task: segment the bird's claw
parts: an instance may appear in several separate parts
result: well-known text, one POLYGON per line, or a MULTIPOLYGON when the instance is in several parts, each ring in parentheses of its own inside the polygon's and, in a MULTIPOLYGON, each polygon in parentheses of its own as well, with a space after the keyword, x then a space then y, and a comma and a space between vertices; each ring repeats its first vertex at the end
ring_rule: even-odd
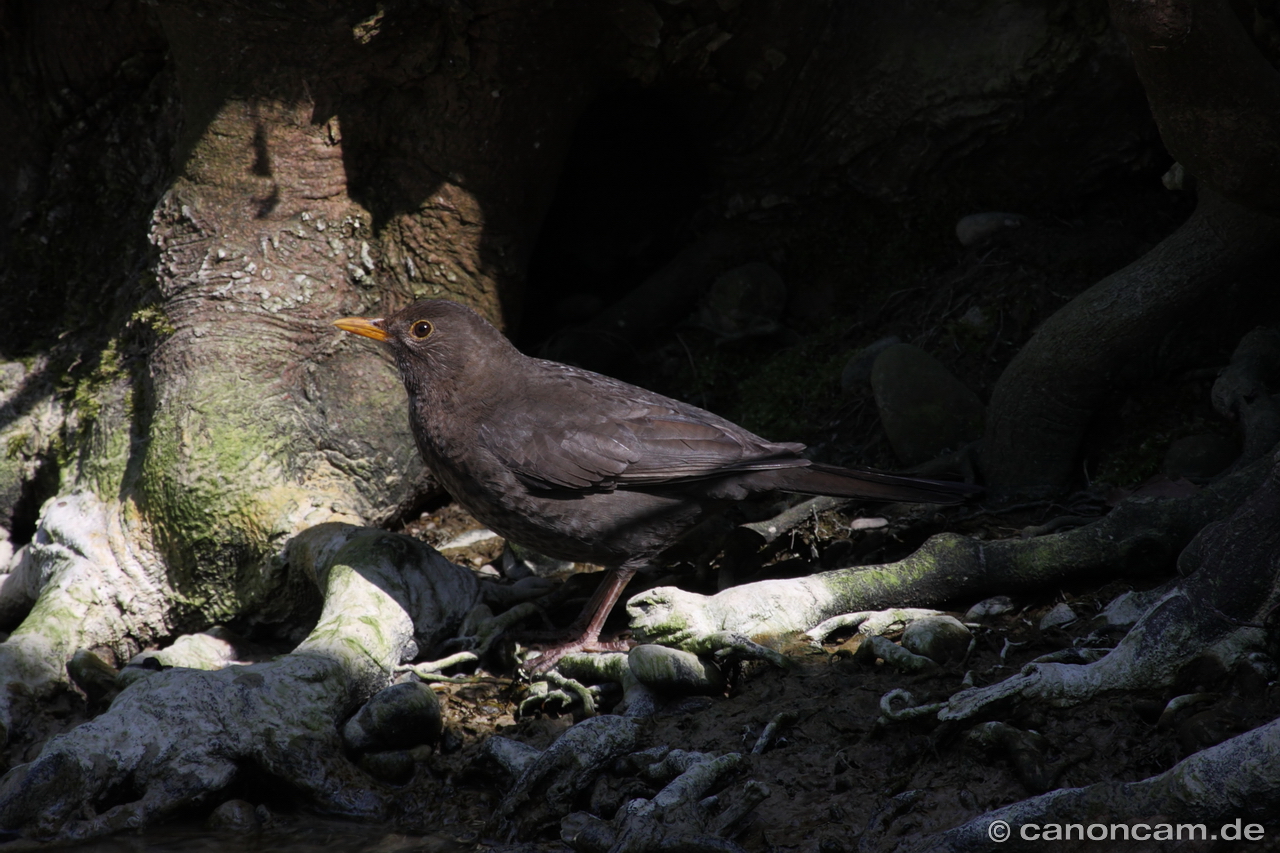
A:
POLYGON ((541 675, 553 669, 565 655, 581 652, 592 653, 617 652, 628 652, 636 643, 627 639, 604 641, 598 639, 590 640, 584 638, 553 646, 546 649, 538 650, 538 656, 530 660, 526 659, 523 668, 528 675, 541 675))

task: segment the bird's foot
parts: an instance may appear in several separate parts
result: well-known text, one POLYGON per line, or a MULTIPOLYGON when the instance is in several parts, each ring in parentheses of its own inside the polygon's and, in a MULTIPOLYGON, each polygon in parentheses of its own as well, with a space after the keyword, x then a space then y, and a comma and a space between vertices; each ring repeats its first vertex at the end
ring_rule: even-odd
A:
POLYGON ((595 653, 608 652, 626 652, 636 644, 631 639, 621 639, 605 641, 598 638, 580 637, 580 638, 541 649, 536 649, 538 656, 526 661, 523 668, 530 675, 542 674, 552 669, 566 655, 579 652, 595 653))

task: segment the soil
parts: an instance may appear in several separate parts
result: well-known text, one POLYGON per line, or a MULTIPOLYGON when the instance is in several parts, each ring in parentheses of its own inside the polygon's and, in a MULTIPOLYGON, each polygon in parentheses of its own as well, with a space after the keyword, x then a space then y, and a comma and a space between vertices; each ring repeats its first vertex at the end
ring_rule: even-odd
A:
MULTIPOLYGON (((773 746, 749 758, 746 772, 725 791, 729 798, 749 779, 766 783, 772 791, 735 839, 749 851, 853 851, 874 819, 884 822, 889 830, 868 849, 895 849, 1009 803, 1058 787, 1076 787, 1109 780, 1139 780, 1163 771, 1191 753, 1270 720, 1280 711, 1280 694, 1252 673, 1207 673, 1169 693, 1129 694, 1064 710, 1041 707, 1016 708, 1001 721, 1045 738, 1035 750, 990 750, 974 744, 964 729, 930 722, 889 723, 881 719, 880 702, 889 691, 905 688, 919 704, 942 700, 960 689, 966 677, 979 686, 1008 678, 1034 658, 1069 648, 1111 646, 1121 635, 1097 632, 1093 618, 1109 600, 1136 585, 1116 581, 1045 593, 1042 598, 1017 602, 1011 611, 972 625, 975 642, 968 658, 931 676, 903 675, 880 661, 855 657, 860 637, 836 634, 819 650, 797 642, 786 650, 799 665, 789 673, 754 662, 734 673, 725 697, 671 697, 661 714, 647 721, 641 747, 664 746, 717 754, 750 752, 767 724, 782 714, 796 715, 773 746), (1202 691, 1213 695, 1181 717, 1162 715, 1171 696, 1202 691), (1040 628, 1042 618, 1058 603, 1068 604, 1078 618, 1064 627, 1040 628)), ((483 835, 484 823, 502 798, 504 785, 476 772, 476 758, 483 739, 494 733, 544 748, 576 720, 566 715, 516 720, 515 707, 526 691, 522 683, 498 676, 480 684, 446 687, 440 694, 454 733, 453 750, 432 757, 425 772, 405 791, 406 829, 445 833, 464 843, 507 846, 483 835)), ((578 806, 609 819, 621 795, 651 797, 657 790, 627 778, 607 777, 578 806)), ((550 849, 564 849, 550 830, 542 839, 550 849)))

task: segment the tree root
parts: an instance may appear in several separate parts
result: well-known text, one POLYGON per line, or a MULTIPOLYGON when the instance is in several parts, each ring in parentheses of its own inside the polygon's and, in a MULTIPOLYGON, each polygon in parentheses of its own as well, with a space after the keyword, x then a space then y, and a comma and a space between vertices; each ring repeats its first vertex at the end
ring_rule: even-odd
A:
POLYGON ((572 813, 561 823, 563 840, 580 853, 667 853, 674 850, 695 853, 741 853, 742 848, 727 838, 740 828, 740 822, 760 802, 770 795, 769 787, 757 782, 749 782, 722 809, 718 797, 706 798, 708 792, 724 786, 726 779, 739 770, 743 762, 742 755, 732 753, 721 757, 701 756, 650 800, 635 799, 626 804, 612 821, 607 823, 587 813, 572 813))
MULTIPOLYGON (((1112 652, 1091 664, 1032 663, 1016 676, 993 685, 967 690, 953 696, 938 717, 945 720, 971 719, 1016 701, 1042 702, 1060 707, 1073 705, 1109 691, 1165 687, 1171 684, 1183 666, 1192 660, 1211 654, 1227 669, 1247 653, 1265 647, 1267 621, 1279 595, 1276 586, 1280 579, 1280 484, 1278 467, 1230 518, 1205 528, 1184 552, 1180 567, 1192 572, 1152 604, 1112 652)), ((1263 460, 1251 467, 1272 466, 1271 460, 1263 460)))
POLYGON ((209 671, 176 668, 148 675, 122 691, 105 714, 49 741, 35 761, 13 768, 0 782, 0 826, 42 839, 81 840, 124 829, 138 829, 181 807, 208 800, 244 770, 253 767, 301 791, 315 808, 342 815, 376 819, 387 814, 389 793, 343 758, 337 726, 357 707, 389 682, 394 665, 450 635, 479 596, 474 576, 411 538, 342 524, 323 524, 296 536, 289 549, 292 563, 315 577, 327 600, 318 625, 292 653, 268 662, 209 671), (94 814, 93 806, 124 796, 129 800, 94 814))
MULTIPOLYGON (((551 747, 527 763, 512 789, 499 806, 495 818, 499 827, 505 827, 511 837, 527 837, 537 830, 553 824, 569 812, 574 802, 615 759, 634 750, 640 738, 640 724, 629 718, 607 715, 592 718, 577 724, 560 736, 551 747)), ((493 736, 490 743, 501 739, 493 736)))
POLYGON ((1280 377, 1280 333, 1273 329, 1256 329, 1242 338, 1232 355, 1230 364, 1220 373, 1213 387, 1211 397, 1215 409, 1227 419, 1239 421, 1243 435, 1243 447, 1236 467, 1250 463, 1262 457, 1280 441, 1280 395, 1269 393, 1280 377))
POLYGON ((967 853, 971 851, 1044 849, 1045 840, 1054 840, 1055 827, 1074 825, 1074 838, 1116 842, 1194 839, 1257 840, 1263 837, 1262 825, 1245 835, 1252 821, 1273 820, 1280 806, 1275 792, 1280 791, 1280 721, 1275 721, 1192 755, 1165 772, 1135 783, 1105 782, 1086 787, 1057 790, 991 811, 963 825, 938 834, 912 849, 921 853, 967 853), (1205 824, 1197 830, 1192 824, 1205 824))
POLYGON ((1163 0, 1132 2, 1113 0, 1110 4, 1114 24, 1125 35, 1166 148, 1198 179, 1234 202, 1275 215, 1280 213, 1280 171, 1277 167, 1277 140, 1280 136, 1280 74, 1251 40, 1232 5, 1224 0, 1205 0, 1192 6, 1163 0))
POLYGON ((992 492, 1058 490, 1078 474, 1080 449, 1095 414, 1136 365, 1149 363, 1162 338, 1225 287, 1235 285, 1242 273, 1272 257, 1280 238, 1280 221, 1219 198, 1205 190, 1191 219, 1147 254, 1089 288, 1049 318, 1003 372, 991 396, 983 448, 983 468, 992 492))
POLYGON ((1234 509, 1265 476, 1270 462, 1263 459, 1188 497, 1179 499, 1129 498, 1108 515, 1087 526, 1039 538, 983 542, 951 534, 937 534, 908 558, 892 564, 841 569, 805 577, 745 584, 708 597, 670 587, 655 588, 630 599, 631 629, 645 642, 658 642, 696 652, 710 651, 710 637, 723 630, 758 638, 805 631, 839 614, 895 607, 929 606, 961 597, 1038 588, 1067 578, 1094 574, 1149 571, 1172 565, 1180 550, 1207 524, 1234 509))
MULTIPOLYGON (((1230 518, 1207 527, 1183 553, 1182 566, 1194 570, 1159 597, 1112 652, 1091 664, 1033 663, 1011 679, 954 694, 938 711, 937 718, 948 722, 997 716, 1014 703, 1041 703, 1060 707, 1074 705, 1109 692, 1171 687, 1185 667, 1211 655, 1225 672, 1251 652, 1263 651, 1280 590, 1280 467, 1274 467, 1264 482, 1230 518)), ((1272 819, 1280 810, 1280 721, 1274 721, 1188 757, 1167 772, 1134 784, 1103 783, 1083 788, 1056 791, 996 810, 934 837, 915 849, 933 851, 988 850, 999 834, 1010 833, 1000 849, 1031 849, 1052 836, 1043 833, 1066 824, 1088 825, 1104 839, 1153 840, 1153 824, 1209 823, 1199 838, 1242 839, 1240 821, 1272 819)))

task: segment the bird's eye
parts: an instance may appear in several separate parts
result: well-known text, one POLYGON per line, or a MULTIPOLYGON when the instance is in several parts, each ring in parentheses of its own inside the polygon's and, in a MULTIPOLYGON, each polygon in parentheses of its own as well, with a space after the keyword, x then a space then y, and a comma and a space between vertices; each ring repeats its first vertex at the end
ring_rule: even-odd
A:
POLYGON ((429 321, 421 320, 412 324, 410 328, 410 332, 413 337, 419 339, 424 339, 431 335, 433 331, 433 326, 429 321))

